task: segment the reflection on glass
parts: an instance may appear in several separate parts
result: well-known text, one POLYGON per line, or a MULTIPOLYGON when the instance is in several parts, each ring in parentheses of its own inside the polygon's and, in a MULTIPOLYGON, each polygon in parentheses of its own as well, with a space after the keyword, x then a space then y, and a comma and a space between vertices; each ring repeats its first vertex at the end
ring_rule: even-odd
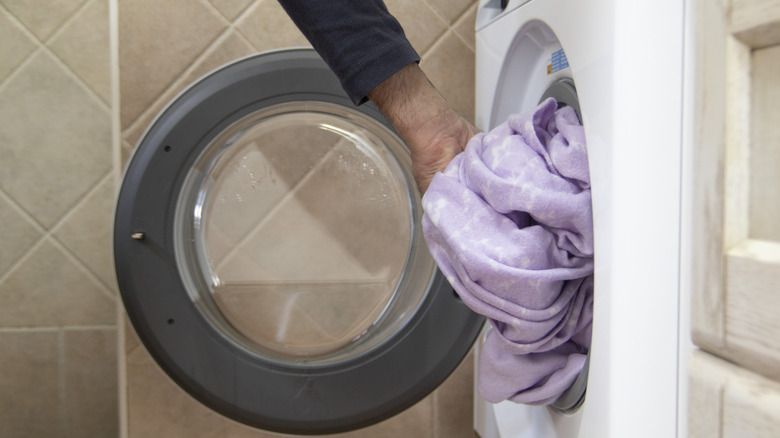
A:
MULTIPOLYGON (((413 238, 414 195, 407 175, 394 152, 386 146, 388 138, 378 138, 376 121, 340 113, 324 106, 325 111, 292 110, 250 115, 217 137, 198 160, 186 184, 193 193, 184 206, 191 216, 195 267, 184 268, 200 278, 191 282, 207 286, 217 312, 240 335, 261 348, 286 357, 315 357, 335 352, 366 335, 390 313, 396 323, 409 315, 423 295, 398 300, 397 292, 409 268, 413 238), (410 308, 388 312, 396 304, 410 308)), ((421 281, 428 281, 434 266, 430 263, 421 281)))

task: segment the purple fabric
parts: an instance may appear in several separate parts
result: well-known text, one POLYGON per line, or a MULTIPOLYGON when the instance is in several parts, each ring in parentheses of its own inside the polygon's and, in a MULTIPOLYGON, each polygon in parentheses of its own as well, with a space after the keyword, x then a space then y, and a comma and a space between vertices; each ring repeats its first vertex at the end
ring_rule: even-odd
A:
POLYGON ((557 103, 549 98, 528 114, 511 116, 508 121, 489 132, 479 134, 470 140, 464 152, 455 157, 444 172, 435 176, 423 199, 423 231, 430 250, 439 267, 465 303, 473 310, 488 317, 492 325, 481 353, 478 376, 480 393, 488 401, 499 402, 507 399, 525 404, 549 404, 571 385, 583 366, 590 343, 593 293, 593 243, 591 198, 584 130, 569 106, 556 111, 557 103))

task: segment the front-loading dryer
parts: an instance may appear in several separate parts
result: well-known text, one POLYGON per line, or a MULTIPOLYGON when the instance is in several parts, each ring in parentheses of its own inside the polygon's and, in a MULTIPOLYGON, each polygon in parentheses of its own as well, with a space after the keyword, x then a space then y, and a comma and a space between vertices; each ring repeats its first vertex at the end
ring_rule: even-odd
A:
POLYGON ((559 409, 554 406, 528 406, 505 402, 494 405, 478 399, 475 403, 475 428, 482 438, 594 438, 686 436, 685 362, 689 347, 682 251, 685 244, 682 237, 684 132, 683 127, 684 77, 685 1, 629 2, 606 0, 480 0, 476 22, 476 127, 486 131, 505 121, 510 114, 529 112, 546 96, 559 97, 559 102, 577 102, 587 142, 593 209, 594 241, 594 299, 592 339, 584 401, 571 409, 559 409))
POLYGON ((312 49, 292 49, 250 56, 212 72, 181 94, 156 118, 137 146, 125 172, 116 206, 114 244, 116 272, 125 309, 139 337, 159 366, 180 387, 208 407, 236 421, 265 430, 295 434, 321 434, 347 431, 378 422, 407 408, 436 388, 467 355, 482 326, 482 319, 463 304, 436 267, 422 239, 420 198, 412 177, 410 152, 373 105, 353 106, 334 75, 312 49))

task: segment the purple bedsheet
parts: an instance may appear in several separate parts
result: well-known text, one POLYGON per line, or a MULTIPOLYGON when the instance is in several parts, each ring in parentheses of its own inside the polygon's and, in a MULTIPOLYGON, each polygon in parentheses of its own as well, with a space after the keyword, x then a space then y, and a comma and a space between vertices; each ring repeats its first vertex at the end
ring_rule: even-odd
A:
POLYGON ((507 399, 525 404, 549 404, 569 387, 583 367, 590 344, 593 295, 593 242, 591 196, 584 130, 571 107, 558 108, 554 99, 547 99, 528 114, 512 116, 503 124, 470 140, 464 152, 455 157, 444 172, 435 176, 423 199, 423 229, 428 246, 438 265, 467 306, 488 318, 492 326, 481 352, 478 378, 480 394, 488 401, 499 402, 507 399))

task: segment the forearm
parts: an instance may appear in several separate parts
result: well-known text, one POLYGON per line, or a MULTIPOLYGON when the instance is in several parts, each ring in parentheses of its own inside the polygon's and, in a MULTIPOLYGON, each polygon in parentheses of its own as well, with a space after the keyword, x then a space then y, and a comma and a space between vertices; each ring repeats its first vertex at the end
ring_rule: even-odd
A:
POLYGON ((439 92, 430 82, 416 63, 412 63, 403 68, 369 92, 368 96, 377 106, 393 125, 403 138, 416 130, 420 129, 421 125, 432 119, 436 119, 452 109, 439 92))

